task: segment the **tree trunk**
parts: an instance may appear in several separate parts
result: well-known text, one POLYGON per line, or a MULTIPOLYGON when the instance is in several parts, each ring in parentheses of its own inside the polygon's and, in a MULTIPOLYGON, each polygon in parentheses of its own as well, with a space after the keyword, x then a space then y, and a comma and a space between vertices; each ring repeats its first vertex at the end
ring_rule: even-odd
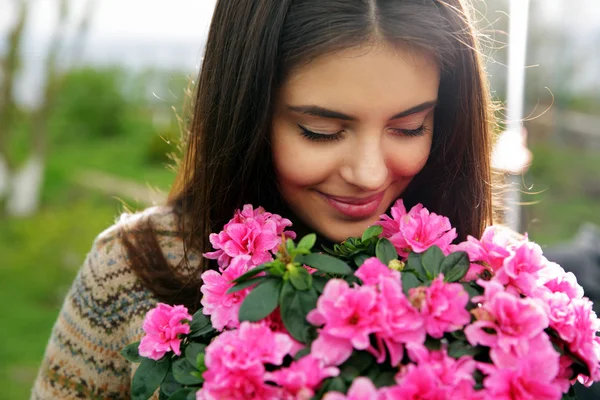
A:
POLYGON ((18 10, 16 22, 9 33, 7 40, 7 50, 1 61, 0 66, 1 79, 0 84, 0 204, 2 204, 9 191, 10 186, 9 182, 13 164, 8 151, 9 137, 13 128, 15 109, 14 88, 18 70, 20 66, 20 55, 19 53, 24 31, 25 22, 27 18, 28 4, 26 0, 15 1, 15 6, 18 10))
POLYGON ((30 216, 36 213, 39 207, 40 198, 44 171, 44 159, 34 153, 29 158, 23 167, 20 168, 18 172, 13 174, 10 187, 10 196, 6 203, 6 215, 13 217, 25 217, 30 216))
POLYGON ((6 204, 6 215, 17 217, 25 217, 35 214, 39 207, 44 174, 47 149, 48 122, 59 87, 59 81, 57 63, 65 33, 68 14, 68 0, 61 0, 57 25, 52 37, 45 65, 45 83, 42 98, 38 109, 33 113, 32 120, 33 129, 30 156, 18 172, 13 174, 9 197, 6 204))

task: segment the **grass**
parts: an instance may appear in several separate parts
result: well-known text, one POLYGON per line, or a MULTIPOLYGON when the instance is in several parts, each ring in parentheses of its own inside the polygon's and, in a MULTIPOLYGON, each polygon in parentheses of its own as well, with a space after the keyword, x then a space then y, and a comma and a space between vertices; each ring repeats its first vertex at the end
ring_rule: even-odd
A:
POLYGON ((0 301, 3 306, 3 321, 0 327, 2 342, 0 349, 0 384, 3 388, 2 399, 23 399, 27 398, 53 324, 62 303, 64 296, 85 256, 91 247, 94 237, 111 224, 118 213, 119 205, 116 201, 89 193, 81 196, 66 206, 59 204, 46 207, 34 217, 23 219, 0 220, 0 253, 2 257, 0 301))

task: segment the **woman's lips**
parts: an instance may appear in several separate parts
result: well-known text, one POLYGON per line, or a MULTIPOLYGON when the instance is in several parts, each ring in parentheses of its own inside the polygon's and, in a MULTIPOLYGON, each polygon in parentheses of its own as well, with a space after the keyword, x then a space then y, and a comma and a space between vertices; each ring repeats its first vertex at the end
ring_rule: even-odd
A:
POLYGON ((327 202, 328 204, 341 213, 351 218, 360 219, 372 216, 378 209, 384 197, 384 192, 379 193, 379 194, 363 198, 351 197, 343 197, 333 196, 320 192, 319 192, 327 202))

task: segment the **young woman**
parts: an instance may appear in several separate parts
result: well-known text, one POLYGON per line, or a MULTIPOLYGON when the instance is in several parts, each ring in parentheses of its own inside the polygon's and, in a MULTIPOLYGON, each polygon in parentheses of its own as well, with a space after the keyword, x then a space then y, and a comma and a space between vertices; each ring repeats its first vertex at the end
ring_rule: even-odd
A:
POLYGON ((128 398, 131 366, 118 352, 127 344, 140 338, 143 315, 159 301, 186 305, 193 312, 199 307, 199 273, 215 266, 200 255, 211 250, 208 233, 220 231, 236 209, 248 203, 291 218, 297 233, 316 231, 323 241, 339 241, 362 232, 401 197, 408 207, 420 202, 432 211, 449 217, 462 240, 469 234, 478 236, 491 221, 490 114, 487 84, 466 0, 219 0, 216 5, 199 80, 185 156, 167 204, 125 217, 98 237, 71 289, 53 331, 32 396, 41 399, 86 398, 128 398))

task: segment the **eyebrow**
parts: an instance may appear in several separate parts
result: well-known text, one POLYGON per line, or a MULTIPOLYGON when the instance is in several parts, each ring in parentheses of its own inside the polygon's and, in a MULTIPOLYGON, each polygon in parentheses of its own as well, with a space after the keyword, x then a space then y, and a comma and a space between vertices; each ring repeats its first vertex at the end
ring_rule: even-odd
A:
MULTIPOLYGON (((356 121, 358 118, 336 111, 314 105, 308 105, 306 106, 287 106, 288 109, 295 112, 322 118, 343 120, 346 121, 356 121)), ((433 100, 422 103, 392 116, 389 120, 393 120, 401 118, 423 111, 427 110, 436 106, 438 100, 433 100)))

